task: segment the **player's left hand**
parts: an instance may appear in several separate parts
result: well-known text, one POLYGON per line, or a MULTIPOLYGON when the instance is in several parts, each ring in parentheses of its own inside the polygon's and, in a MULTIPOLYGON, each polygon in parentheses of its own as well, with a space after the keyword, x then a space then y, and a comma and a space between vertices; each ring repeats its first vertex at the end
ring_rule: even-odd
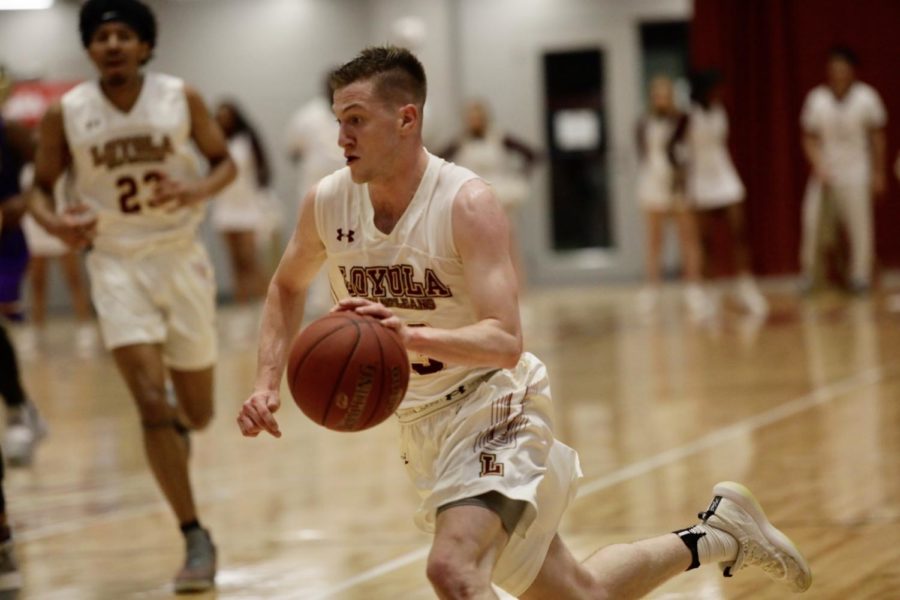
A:
POLYGON ((397 332, 400 336, 405 345, 408 340, 408 328, 404 322, 388 308, 382 304, 374 302, 364 298, 356 298, 352 297, 340 300, 337 305, 332 308, 330 312, 354 311, 358 314, 374 317, 379 320, 382 325, 397 332))
POLYGON ((154 192, 148 204, 155 208, 160 207, 169 212, 173 212, 183 207, 193 205, 206 199, 206 195, 198 184, 179 181, 163 177, 153 187, 154 192))

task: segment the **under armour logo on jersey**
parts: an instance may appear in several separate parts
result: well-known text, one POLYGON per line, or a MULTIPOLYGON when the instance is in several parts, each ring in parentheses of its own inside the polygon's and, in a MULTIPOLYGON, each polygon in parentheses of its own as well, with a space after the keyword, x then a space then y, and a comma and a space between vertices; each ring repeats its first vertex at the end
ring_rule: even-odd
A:
POLYGON ((86 122, 86 129, 89 130, 95 129, 101 125, 101 123, 100 119, 94 118, 92 118, 86 122))
POLYGON ((343 241, 345 237, 349 243, 354 242, 354 238, 355 232, 351 229, 346 232, 345 234, 342 228, 337 228, 337 241, 343 241))

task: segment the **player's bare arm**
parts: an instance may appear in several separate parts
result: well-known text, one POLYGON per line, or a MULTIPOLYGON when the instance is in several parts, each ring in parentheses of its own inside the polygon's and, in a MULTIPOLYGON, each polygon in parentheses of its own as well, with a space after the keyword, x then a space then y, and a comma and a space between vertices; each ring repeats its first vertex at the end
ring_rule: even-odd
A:
POLYGON ((96 232, 96 217, 92 215, 84 205, 78 204, 67 206, 64 214, 57 214, 54 208, 53 187, 56 181, 69 165, 71 158, 65 136, 62 107, 58 102, 52 105, 45 114, 40 124, 39 142, 35 157, 35 174, 33 186, 28 193, 28 209, 37 221, 49 232, 58 237, 72 248, 83 248, 90 244, 96 232))
POLYGON ((243 405, 237 420, 243 435, 254 437, 264 430, 276 437, 282 435, 272 414, 280 408, 279 388, 287 357, 289 345, 302 320, 307 289, 325 260, 325 248, 317 231, 315 217, 315 187, 303 199, 296 227, 269 286, 263 312, 258 353, 257 379, 254 392, 243 405))
POLYGON ((462 260, 468 293, 472 299, 478 321, 471 325, 452 330, 427 327, 407 327, 385 306, 357 298, 342 300, 338 309, 351 309, 380 318, 383 324, 398 331, 408 349, 443 362, 462 365, 510 368, 516 365, 522 350, 522 340, 518 308, 518 286, 510 254, 509 225, 505 214, 490 187, 478 179, 464 185, 455 199, 452 213, 454 241, 462 260))
POLYGON ((204 101, 198 92, 189 86, 184 86, 191 119, 191 137, 197 147, 210 164, 210 171, 205 177, 196 181, 188 182, 164 179, 156 187, 155 194, 150 204, 155 206, 168 205, 168 210, 175 210, 183 206, 207 200, 229 184, 235 177, 237 172, 236 167, 228 152, 227 142, 220 128, 210 114, 204 101))

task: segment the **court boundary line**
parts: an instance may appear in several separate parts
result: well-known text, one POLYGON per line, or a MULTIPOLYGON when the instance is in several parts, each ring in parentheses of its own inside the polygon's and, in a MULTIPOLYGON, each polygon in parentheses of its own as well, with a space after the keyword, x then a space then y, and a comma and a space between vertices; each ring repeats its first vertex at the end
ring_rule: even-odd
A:
MULTIPOLYGON (((808 410, 825 405, 848 392, 884 381, 886 368, 878 366, 819 387, 807 393, 752 416, 715 430, 693 442, 667 450, 617 469, 580 485, 576 498, 578 500, 699 453, 738 436, 753 432, 808 410)), ((320 592, 313 592, 310 597, 314 600, 326 600, 369 581, 418 561, 427 556, 431 546, 424 546, 373 567, 320 592)), ((296 596, 281 596, 289 598, 296 596)))

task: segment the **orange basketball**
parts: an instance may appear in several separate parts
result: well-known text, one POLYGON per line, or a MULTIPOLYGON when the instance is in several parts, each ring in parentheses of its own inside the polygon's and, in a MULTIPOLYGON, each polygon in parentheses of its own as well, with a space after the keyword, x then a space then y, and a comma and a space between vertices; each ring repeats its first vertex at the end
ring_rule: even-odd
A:
POLYGON ((326 315, 309 324, 293 341, 287 364, 287 379, 289 388, 297 405, 310 419, 327 428, 339 431, 360 431, 381 423, 395 411, 405 394, 409 380, 410 368, 405 348, 398 334, 380 324, 376 319, 359 315, 354 312, 339 312, 326 315))

